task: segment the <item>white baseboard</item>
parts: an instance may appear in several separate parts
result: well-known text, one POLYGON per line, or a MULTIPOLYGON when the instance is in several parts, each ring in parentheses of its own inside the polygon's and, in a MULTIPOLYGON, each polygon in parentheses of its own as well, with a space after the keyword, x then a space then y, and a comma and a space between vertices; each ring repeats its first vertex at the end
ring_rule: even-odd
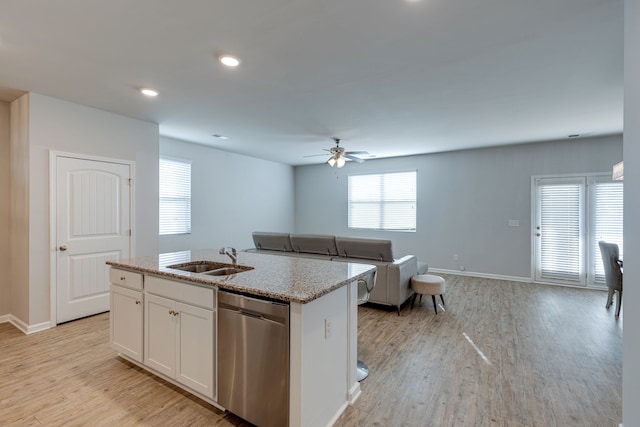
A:
POLYGON ((14 326, 25 334, 27 334, 28 329, 28 325, 18 318, 13 315, 9 315, 9 318, 10 317, 8 321, 14 326))
POLYGON ((348 402, 344 402, 340 407, 338 410, 331 419, 327 425, 327 427, 330 427, 334 425, 342 414, 346 409, 349 405, 349 403, 348 402))
POLYGON ((357 399, 358 399, 361 394, 360 382, 356 382, 350 390, 349 389, 348 396, 348 400, 350 405, 353 405, 357 399))
POLYGON ((10 314, 6 315, 0 316, 0 323, 9 322, 18 329, 25 334, 29 334, 49 329, 52 327, 49 321, 34 325, 29 325, 24 322, 15 316, 10 314))
POLYGON ((430 267, 427 274, 435 273, 439 273, 462 276, 466 276, 483 278, 501 280, 520 282, 529 283, 533 283, 533 281, 530 277, 512 276, 492 274, 467 271, 452 270, 435 268, 430 267))
POLYGON ((37 324, 33 325, 29 325, 26 333, 29 334, 33 333, 38 332, 52 328, 51 321, 46 321, 48 322, 44 322, 37 324))

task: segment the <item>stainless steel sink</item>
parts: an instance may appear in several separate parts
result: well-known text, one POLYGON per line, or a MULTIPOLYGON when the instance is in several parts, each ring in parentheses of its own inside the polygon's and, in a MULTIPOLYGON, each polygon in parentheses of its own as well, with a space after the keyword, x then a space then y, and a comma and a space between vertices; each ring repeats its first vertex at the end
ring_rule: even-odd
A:
POLYGON ((253 267, 238 265, 215 262, 207 261, 195 261, 187 263, 170 265, 167 268, 189 272, 196 273, 202 273, 214 276, 221 276, 235 274, 253 269, 253 267))
POLYGON ((237 268, 231 267, 227 267, 223 268, 217 269, 214 270, 205 272, 204 274, 214 276, 224 276, 238 273, 247 270, 238 270, 237 268))

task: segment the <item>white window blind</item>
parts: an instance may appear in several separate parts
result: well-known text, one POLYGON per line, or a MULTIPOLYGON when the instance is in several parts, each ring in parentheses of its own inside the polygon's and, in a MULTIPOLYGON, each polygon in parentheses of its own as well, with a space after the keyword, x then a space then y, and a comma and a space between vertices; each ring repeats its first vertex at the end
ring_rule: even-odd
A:
POLYGON ((180 234, 189 234, 191 231, 191 163, 187 161, 161 157, 159 167, 159 190, 160 194, 159 205, 159 231, 160 235, 180 234))
POLYGON ((612 182, 608 179, 595 179, 590 185, 590 196, 592 200, 591 212, 593 233, 595 237, 591 243, 593 266, 595 274, 594 281, 598 284, 604 284, 604 269, 600 252, 598 241, 603 240, 609 243, 614 243, 619 246, 620 254, 620 258, 623 258, 623 183, 619 181, 612 182))
POLYGON ((602 240, 618 245, 622 258, 623 248, 623 183, 618 181, 612 181, 610 174, 592 174, 592 175, 540 178, 535 178, 537 215, 534 221, 536 245, 536 281, 555 282, 580 286, 599 287, 605 286, 604 271, 598 242, 602 240))
POLYGON ((348 176, 348 227, 380 230, 411 231, 416 231, 416 170, 407 172, 348 176))
POLYGON ((583 254, 581 242, 582 236, 582 215, 584 204, 583 191, 584 185, 582 179, 575 182, 568 182, 564 180, 558 182, 544 181, 538 183, 539 223, 539 266, 539 275, 538 280, 581 283, 582 277, 582 260, 583 254))

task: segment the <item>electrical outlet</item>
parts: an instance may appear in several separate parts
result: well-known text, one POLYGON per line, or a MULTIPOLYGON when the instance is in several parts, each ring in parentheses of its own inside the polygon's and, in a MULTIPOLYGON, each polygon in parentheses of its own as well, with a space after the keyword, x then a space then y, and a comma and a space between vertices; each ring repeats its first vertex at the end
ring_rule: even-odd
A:
POLYGON ((459 259, 459 258, 458 254, 454 254, 453 257, 453 261, 458 261, 459 259))
POLYGON ((329 320, 331 319, 326 318, 325 321, 325 339, 327 339, 331 337, 332 331, 332 322, 329 320))

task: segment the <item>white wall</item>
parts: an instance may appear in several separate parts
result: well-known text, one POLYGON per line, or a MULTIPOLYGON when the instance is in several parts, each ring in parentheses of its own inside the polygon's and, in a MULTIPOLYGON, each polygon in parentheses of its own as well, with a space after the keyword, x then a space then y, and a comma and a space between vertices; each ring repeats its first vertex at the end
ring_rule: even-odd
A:
POLYGON ((623 421, 625 427, 640 427, 640 406, 637 401, 640 394, 640 327, 640 312, 637 308, 640 304, 640 267, 637 260, 640 260, 640 194, 640 30, 640 0, 625 0, 625 64, 624 73, 625 77, 624 100, 624 149, 625 225, 625 257, 623 315, 625 325, 623 339, 623 421))
POLYGON ((10 236, 10 146, 9 119, 9 104, 5 102, 0 102, 0 241, 5 243, 0 245, 0 271, 4 273, 0 277, 0 317, 9 313, 10 275, 9 271, 10 263, 10 245, 8 244, 10 236))
POLYGON ((192 233, 188 235, 160 236, 160 252, 170 252, 191 249, 215 248, 223 246, 231 246, 242 250, 254 246, 251 235, 253 231, 275 231, 294 232, 294 174, 293 167, 172 139, 160 137, 160 154, 168 156, 192 161, 192 233))
POLYGON ((149 255, 157 253, 158 247, 158 124, 141 121, 30 92, 28 108, 28 183, 29 229, 28 254, 29 272, 28 283, 18 283, 13 286, 28 287, 29 310, 27 319, 20 319, 30 325, 47 322, 50 317, 50 290, 49 193, 49 155, 52 150, 135 161, 135 211, 134 226, 136 255, 149 255))
POLYGON ((603 172, 610 172, 613 164, 622 158, 622 137, 616 136, 550 142, 367 161, 363 164, 349 163, 341 170, 324 165, 296 167, 296 232, 331 234, 392 239, 395 257, 413 253, 432 268, 456 270, 463 265, 468 272, 523 278, 531 278, 531 175, 603 172), (418 210, 417 229, 416 233, 351 230, 347 228, 347 180, 349 174, 388 172, 418 170, 418 210), (509 219, 520 220, 520 227, 508 227, 509 219), (453 254, 459 255, 459 261, 453 261, 453 254))

